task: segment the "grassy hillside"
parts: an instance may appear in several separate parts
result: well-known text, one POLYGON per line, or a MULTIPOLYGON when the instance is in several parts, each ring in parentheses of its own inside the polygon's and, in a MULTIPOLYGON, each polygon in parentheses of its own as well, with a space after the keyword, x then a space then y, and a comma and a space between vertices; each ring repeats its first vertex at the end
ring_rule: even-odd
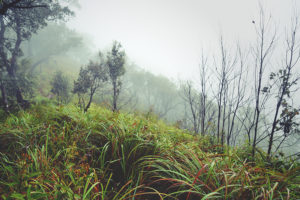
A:
POLYGON ((185 200, 206 199, 295 199, 300 198, 300 170, 299 165, 280 160, 274 160, 270 163, 265 162, 263 153, 257 155, 255 162, 248 160, 248 148, 233 149, 228 147, 224 150, 220 147, 212 144, 212 138, 206 137, 193 136, 182 130, 167 125, 151 116, 145 116, 122 113, 113 113, 105 108, 94 106, 85 115, 72 105, 64 106, 56 106, 49 103, 40 103, 27 110, 8 117, 0 123, 0 198, 5 199, 98 199, 102 200, 139 199, 147 200, 164 199, 181 199, 185 200))

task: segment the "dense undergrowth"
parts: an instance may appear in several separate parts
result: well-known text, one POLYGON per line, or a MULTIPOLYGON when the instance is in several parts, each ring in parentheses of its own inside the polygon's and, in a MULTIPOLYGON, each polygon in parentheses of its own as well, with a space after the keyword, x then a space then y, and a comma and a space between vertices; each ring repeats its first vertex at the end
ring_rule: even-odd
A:
POLYGON ((58 106, 40 103, 25 111, 21 111, 4 119, 0 123, 0 199, 94 199, 98 200, 141 199, 145 200, 166 199, 194 200, 199 199, 300 199, 300 165, 284 160, 273 160, 271 164, 265 161, 263 154, 257 154, 255 161, 249 159, 249 150, 245 148, 227 148, 223 149, 216 145, 212 145, 212 138, 207 137, 193 136, 184 131, 157 121, 154 117, 121 113, 113 113, 105 108, 94 106, 87 113, 83 113, 74 106, 58 106))

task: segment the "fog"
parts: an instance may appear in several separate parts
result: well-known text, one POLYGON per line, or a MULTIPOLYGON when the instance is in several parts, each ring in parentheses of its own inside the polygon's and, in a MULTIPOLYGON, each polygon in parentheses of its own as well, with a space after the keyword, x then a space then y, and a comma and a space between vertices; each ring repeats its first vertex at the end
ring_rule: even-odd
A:
POLYGON ((221 33, 223 34, 226 41, 233 44, 238 42, 247 44, 253 42, 255 35, 255 29, 251 20, 258 20, 259 14, 258 10, 259 4, 263 5, 281 27, 289 22, 294 7, 300 5, 296 1, 288 0, 267 0, 263 1, 243 0, 229 0, 225 1, 219 0, 190 0, 186 1, 178 0, 97 0, 86 0, 80 2, 81 8, 76 11, 76 17, 68 22, 68 26, 89 36, 94 43, 94 50, 101 49, 108 47, 114 39, 121 42, 130 58, 130 59, 141 67, 157 74, 162 74, 170 78, 177 79, 183 79, 196 78, 194 73, 198 74, 197 70, 202 49, 211 54, 216 51, 218 41, 221 33))
MULTIPOLYGON (((208 60, 206 71, 214 71, 210 78, 207 95, 211 99, 216 98, 218 91, 218 73, 215 68, 221 64, 220 39, 222 35, 224 47, 228 53, 227 64, 230 65, 230 59, 234 59, 236 54, 235 49, 238 43, 244 54, 247 54, 247 66, 248 75, 242 78, 249 80, 244 86, 249 97, 253 96, 253 92, 257 86, 254 82, 258 80, 254 77, 256 61, 254 54, 257 46, 260 23, 260 9, 263 8, 266 20, 271 28, 266 30, 267 43, 272 39, 273 30, 276 35, 274 41, 275 47, 272 51, 272 59, 267 59, 269 67, 264 70, 265 75, 262 81, 263 87, 269 84, 268 74, 277 70, 283 61, 284 51, 284 40, 291 26, 291 17, 298 13, 299 2, 291 0, 285 1, 281 0, 243 1, 238 0, 218 1, 191 0, 187 1, 177 0, 132 0, 124 1, 120 0, 106 1, 102 0, 98 1, 89 0, 80 2, 81 7, 76 10, 76 16, 66 24, 92 41, 93 51, 102 50, 106 51, 111 47, 112 41, 116 40, 120 42, 126 51, 129 63, 157 75, 163 75, 176 83, 190 80, 195 83, 192 87, 197 90, 201 90, 199 67, 202 61, 200 57, 204 54, 208 60)), ((139 101, 139 110, 153 110, 157 115, 174 122, 187 119, 187 115, 191 116, 193 111, 187 111, 186 105, 176 92, 171 93, 165 98, 168 88, 177 87, 169 84, 165 89, 150 98, 149 94, 154 94, 155 89, 154 84, 155 78, 150 79, 144 72, 138 72, 146 84, 139 89, 134 87, 144 85, 143 81, 134 83, 130 91, 137 94, 139 101), (142 94, 147 90, 148 96, 142 94)), ((267 103, 260 105, 265 108, 263 112, 265 125, 273 119, 264 116, 274 116, 275 98, 269 98, 267 103)), ((135 77, 130 75, 138 73, 132 72, 126 77, 129 81, 134 82, 135 77)), ((231 74, 238 74, 238 65, 234 64, 231 74)), ((293 100, 297 101, 300 96, 294 93, 293 100)), ((190 128, 192 120, 182 127, 190 128)), ((255 106, 255 100, 248 105, 255 106)), ((225 118, 226 110, 221 115, 225 118)), ((189 98, 186 92, 184 97, 189 98)), ((217 107, 217 102, 213 105, 217 107)), ((297 107, 297 103, 293 104, 297 107)))
MULTIPOLYGON (((195 134, 212 135, 223 145, 226 136, 228 145, 240 145, 257 137, 262 147, 266 147, 268 137, 276 132, 274 142, 282 141, 289 146, 297 135, 300 107, 299 103, 300 96, 298 92, 299 66, 299 36, 297 26, 293 30, 292 16, 300 16, 297 10, 299 4, 295 1, 270 0, 258 1, 242 1, 236 0, 222 1, 136 0, 91 1, 61 0, 66 9, 43 12, 37 8, 35 13, 38 17, 22 11, 27 18, 23 19, 26 23, 22 24, 9 12, 1 18, 0 55, 3 65, 0 69, 1 104, 6 112, 17 106, 30 104, 26 99, 43 98, 49 99, 59 104, 74 104, 87 113, 92 103, 110 108, 113 112, 122 110, 131 113, 142 113, 147 116, 153 116, 168 123, 190 131, 195 134), (283 135, 284 129, 291 135, 283 135)), ((277 142, 278 149, 282 144, 277 142)))
POLYGON ((92 0, 0 0, 0 199, 176 199, 180 200, 199 199, 300 199, 300 20, 299 1, 294 0, 92 0))

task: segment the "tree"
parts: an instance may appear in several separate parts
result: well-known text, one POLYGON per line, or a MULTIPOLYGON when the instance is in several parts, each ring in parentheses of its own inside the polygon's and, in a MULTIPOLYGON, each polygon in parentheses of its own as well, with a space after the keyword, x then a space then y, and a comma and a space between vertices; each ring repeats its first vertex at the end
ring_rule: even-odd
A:
POLYGON ((51 92, 56 95, 56 98, 59 104, 67 103, 69 101, 70 97, 70 84, 67 76, 63 75, 64 74, 60 71, 56 71, 53 77, 53 78, 50 83, 51 87, 51 92))
POLYGON ((125 74, 125 55, 126 57, 125 51, 121 49, 122 47, 120 43, 116 41, 114 41, 111 51, 108 53, 107 58, 107 65, 108 67, 110 80, 112 84, 113 90, 112 111, 117 111, 118 109, 117 104, 118 98, 120 94, 122 83, 121 77, 125 74))
POLYGON ((262 87, 263 83, 264 71, 271 55, 273 50, 276 37, 276 30, 271 30, 271 18, 266 19, 264 11, 262 7, 260 7, 260 19, 258 24, 256 27, 257 37, 257 41, 256 48, 254 48, 255 70, 255 106, 253 124, 254 132, 252 143, 252 156, 254 159, 256 149, 258 133, 258 128, 262 110, 266 101, 266 98, 263 98, 263 89, 262 87), (267 37, 270 33, 270 38, 267 37))
POLYGON ((14 0, 8 1, 1 1, 1 9, 3 13, 0 17, 0 50, 1 68, 6 70, 11 82, 13 83, 17 101, 18 105, 27 105, 28 102, 24 100, 20 86, 17 80, 16 74, 19 63, 18 64, 18 59, 22 54, 21 46, 22 42, 28 40, 34 32, 35 33, 42 28, 46 26, 48 21, 51 20, 65 19, 65 17, 73 14, 68 8, 61 5, 58 1, 43 0, 37 1, 31 0, 17 1, 19 0, 12 1, 14 0))
POLYGON ((74 93, 78 95, 79 103, 78 101, 79 107, 85 111, 83 112, 87 112, 92 102, 93 98, 94 95, 99 88, 108 80, 107 73, 107 69, 103 54, 100 51, 99 56, 99 62, 95 62, 91 61, 90 62, 85 68, 81 68, 80 71, 78 79, 74 81, 74 85, 73 92, 74 93), (87 105, 85 103, 85 99, 84 95, 88 92, 88 97, 89 99, 87 105))
POLYGON ((199 93, 200 101, 200 111, 199 109, 200 115, 199 113, 200 121, 200 130, 202 135, 206 135, 210 124, 211 124, 211 122, 214 117, 215 113, 213 110, 213 101, 209 100, 208 87, 210 76, 208 61, 208 59, 204 54, 202 51, 201 62, 201 63, 199 67, 200 75, 200 95, 199 93))
POLYGON ((77 59, 79 59, 86 56, 89 52, 83 41, 83 37, 78 33, 73 30, 69 29, 66 24, 62 23, 51 23, 37 34, 33 35, 22 47, 23 53, 24 51, 24 56, 32 61, 31 72, 33 72, 40 66, 44 63, 48 62, 60 56, 66 57, 71 56, 77 59), (75 52, 79 50, 79 53, 75 52))
POLYGON ((299 109, 294 108, 290 105, 289 100, 291 99, 291 95, 293 88, 297 83, 300 77, 299 76, 293 77, 294 71, 295 66, 297 65, 300 58, 300 53, 299 42, 297 36, 299 26, 299 22, 297 17, 294 18, 294 23, 291 30, 290 37, 287 37, 286 42, 286 53, 284 57, 283 66, 277 73, 271 73, 270 78, 274 83, 277 89, 276 96, 276 104, 274 116, 272 123, 271 131, 269 136, 268 149, 268 158, 270 158, 272 151, 273 144, 275 137, 275 133, 279 131, 284 132, 279 137, 281 141, 280 142, 277 148, 278 149, 285 140, 287 138, 294 128, 296 128, 299 124, 295 122, 295 118, 299 113, 299 109), (281 108, 281 114, 279 114, 281 108))
POLYGON ((197 92, 193 87, 192 83, 189 81, 188 81, 184 84, 182 84, 183 96, 184 101, 188 103, 188 106, 191 113, 191 118, 194 134, 198 134, 199 133, 200 121, 201 121, 200 108, 201 105, 199 101, 200 100, 199 96, 197 92))
MULTIPOLYGON (((245 95, 247 80, 247 74, 245 70, 244 71, 245 59, 245 54, 244 56, 241 49, 239 45, 238 48, 238 63, 240 68, 238 72, 237 70, 233 78, 233 84, 230 84, 230 89, 229 93, 231 93, 231 95, 229 95, 228 115, 227 120, 228 123, 227 128, 227 136, 226 138, 228 147, 231 143, 235 143, 235 140, 240 131, 236 131, 236 133, 234 136, 234 129, 236 125, 239 112, 243 105, 247 100, 245 102, 245 95)), ((241 114, 244 115, 244 113, 241 114)))
MULTIPOLYGON (((19 64, 16 73, 16 77, 18 85, 19 83, 19 88, 23 95, 27 98, 32 98, 34 95, 35 89, 37 85, 36 82, 36 76, 32 73, 30 73, 30 71, 31 63, 26 59, 22 59, 19 64)), ((2 97, 1 103, 0 104, 4 111, 9 112, 10 109, 16 106, 16 105, 10 102, 16 102, 16 92, 14 83, 10 78, 6 70, 2 71, 0 69, 0 85, 2 97)))
POLYGON ((4 81, 4 75, 5 71, 4 73, 0 67, 0 81, 1 97, 2 97, 1 100, 1 105, 3 108, 5 112, 9 112, 9 108, 7 94, 6 88, 4 84, 5 84, 4 81))
POLYGON ((233 71, 234 67, 236 63, 236 57, 232 57, 228 50, 226 48, 223 39, 221 35, 220 41, 221 61, 220 68, 216 67, 216 76, 218 83, 218 88, 216 93, 215 96, 217 103, 217 135, 218 142, 221 142, 222 146, 224 144, 225 134, 225 123, 227 116, 227 111, 228 105, 227 107, 228 99, 228 93, 229 85, 231 80, 230 76, 233 71))
POLYGON ((48 5, 43 2, 41 2, 37 0, 1 0, 0 3, 0 15, 5 15, 10 11, 14 9, 26 9, 39 8, 43 7, 43 8, 47 6, 48 5))
POLYGON ((138 110, 144 112, 152 111, 161 119, 167 120, 171 122, 175 122, 181 119, 183 112, 181 112, 180 108, 182 101, 178 94, 179 93, 177 85, 172 81, 165 77, 161 75, 155 75, 149 72, 143 70, 134 64, 126 64, 126 73, 124 76, 122 88, 122 93, 120 97, 119 109, 122 108, 122 103, 124 106, 124 100, 131 99, 130 104, 127 104, 125 108, 138 110))
POLYGON ((176 85, 167 78, 162 76, 156 76, 148 72, 146 72, 146 73, 138 75, 140 79, 140 83, 135 83, 140 85, 136 86, 136 87, 140 87, 140 93, 143 94, 144 107, 145 107, 149 110, 153 110, 155 114, 157 114, 159 118, 166 118, 169 112, 175 108, 178 103, 176 99, 177 94, 176 85))

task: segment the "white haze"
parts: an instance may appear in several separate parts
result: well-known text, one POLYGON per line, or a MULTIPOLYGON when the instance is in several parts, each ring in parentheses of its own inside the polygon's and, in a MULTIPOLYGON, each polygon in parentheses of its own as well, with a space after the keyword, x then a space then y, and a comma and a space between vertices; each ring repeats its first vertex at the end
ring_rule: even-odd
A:
POLYGON ((258 4, 260 3, 271 13, 279 27, 282 27, 289 22, 293 8, 300 5, 292 0, 266 0, 262 1, 248 0, 80 0, 81 8, 76 11, 76 17, 69 22, 68 25, 80 32, 90 36, 94 42, 95 50, 108 48, 114 40, 120 41, 124 47, 129 58, 138 65, 143 68, 157 74, 162 74, 170 78, 177 79, 195 78, 198 73, 198 67, 202 48, 208 55, 216 51, 216 45, 221 31, 227 43, 233 45, 238 41, 245 44, 250 43, 255 37, 255 32, 252 20, 257 20, 258 12, 258 4))

